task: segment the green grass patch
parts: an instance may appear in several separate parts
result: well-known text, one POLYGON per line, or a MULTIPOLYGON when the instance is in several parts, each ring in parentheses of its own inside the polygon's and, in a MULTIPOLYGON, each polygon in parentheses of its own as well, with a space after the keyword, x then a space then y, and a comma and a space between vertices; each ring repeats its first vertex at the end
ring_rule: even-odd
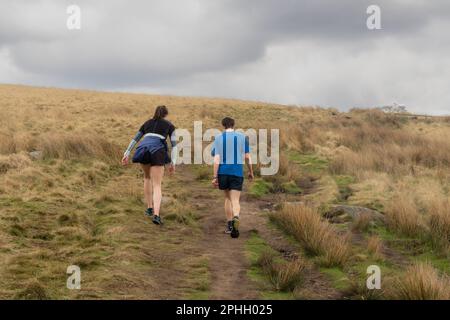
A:
POLYGON ((251 184, 249 192, 250 195, 256 197, 256 198, 260 198, 270 193, 271 192, 272 184, 269 182, 262 180, 258 179, 251 184))
POLYGON ((187 298, 189 300, 207 300, 210 295, 210 288, 211 282, 209 270, 209 263, 208 259, 204 258, 200 258, 192 262, 189 269, 191 270, 190 274, 190 278, 189 285, 192 289, 187 298))
POLYGON ((447 256, 443 255, 438 251, 434 250, 431 242, 424 238, 418 237, 417 239, 413 239, 406 236, 396 234, 388 230, 386 227, 380 226, 372 229, 372 231, 379 235, 382 239, 388 243, 390 247, 408 257, 424 262, 428 261, 430 263, 436 268, 445 273, 450 274, 450 260, 447 256))
POLYGON ((284 192, 288 194, 300 194, 304 191, 299 187, 298 187, 296 183, 294 181, 290 181, 282 184, 281 187, 284 192))
POLYGON ((185 213, 184 214, 179 212, 168 213, 168 214, 164 216, 164 219, 168 221, 173 221, 177 223, 186 225, 191 226, 195 226, 198 219, 198 216, 194 213, 190 211, 189 211, 185 213))
POLYGON ((264 299, 273 300, 280 300, 295 299, 294 294, 289 290, 277 290, 274 288, 274 284, 270 277, 261 265, 261 258, 269 256, 273 258, 273 262, 279 265, 282 265, 286 263, 280 254, 266 243, 256 232, 252 232, 250 237, 245 246, 247 256, 251 263, 251 267, 248 271, 248 276, 259 285, 261 297, 264 299))
POLYGON ((424 253, 423 253, 416 257, 415 258, 420 261, 424 262, 428 262, 432 265, 437 269, 447 274, 448 275, 450 275, 450 259, 447 257, 441 257, 435 254, 434 252, 429 251, 424 253))
POLYGON ((320 271, 326 275, 331 282, 334 288, 338 290, 343 291, 348 290, 351 286, 351 281, 349 277, 347 275, 342 269, 335 267, 333 268, 320 268, 320 271))
MULTIPOLYGON (((347 273, 350 281, 347 287, 342 288, 342 293, 346 299, 359 300, 376 300, 385 299, 386 292, 392 284, 391 279, 400 275, 404 270, 400 267, 395 265, 388 260, 380 261, 369 257, 363 261, 357 262, 347 269, 347 273), (373 290, 369 290, 367 287, 367 281, 369 274, 367 273, 368 267, 373 265, 378 266, 381 272, 381 289, 373 290)), ((339 276, 338 272, 333 276, 339 276)))
POLYGON ((195 179, 201 181, 212 180, 213 172, 212 168, 211 166, 203 165, 192 165, 191 167, 193 172, 195 176, 195 179))
POLYGON ((349 197, 353 195, 353 191, 350 186, 352 184, 355 182, 355 178, 351 176, 342 175, 338 175, 333 177, 335 181, 338 188, 339 193, 337 201, 340 203, 346 202, 349 197))
POLYGON ((288 155, 288 159, 294 163, 300 165, 303 170, 308 173, 313 174, 320 174, 328 168, 328 162, 326 159, 313 154, 302 154, 298 152, 294 151, 289 151, 288 155))
POLYGON ((397 240, 401 238, 407 239, 406 237, 402 236, 400 236, 389 230, 387 227, 378 225, 371 228, 371 232, 380 236, 381 239, 387 241, 393 241, 397 240))
POLYGON ((376 210, 376 211, 380 212, 384 212, 384 206, 381 202, 380 200, 376 199, 374 200, 369 202, 364 205, 366 207, 370 209, 376 210))
POLYGON ((260 256, 265 252, 272 252, 275 256, 278 252, 276 251, 272 248, 259 236, 257 232, 252 232, 250 237, 247 241, 245 246, 248 257, 252 265, 256 265, 257 262, 260 256))

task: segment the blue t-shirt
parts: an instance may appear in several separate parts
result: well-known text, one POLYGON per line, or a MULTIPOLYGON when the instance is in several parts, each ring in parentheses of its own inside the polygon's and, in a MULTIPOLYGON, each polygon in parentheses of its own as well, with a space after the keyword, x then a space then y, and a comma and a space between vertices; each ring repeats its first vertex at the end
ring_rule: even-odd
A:
POLYGON ((243 165, 245 162, 245 154, 250 152, 249 142, 247 137, 241 133, 232 131, 226 132, 226 131, 215 137, 213 147, 211 152, 212 156, 219 154, 220 156, 220 162, 218 174, 223 175, 229 175, 243 177, 243 165))

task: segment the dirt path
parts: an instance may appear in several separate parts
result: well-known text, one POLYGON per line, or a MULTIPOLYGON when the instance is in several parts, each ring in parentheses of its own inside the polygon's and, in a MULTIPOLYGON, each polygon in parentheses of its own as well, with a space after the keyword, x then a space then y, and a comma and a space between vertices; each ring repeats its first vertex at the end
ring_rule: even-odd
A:
MULTIPOLYGON (((288 241, 279 230, 268 226, 267 217, 263 211, 264 207, 271 206, 266 202, 245 196, 245 188, 241 201, 241 221, 240 236, 237 240, 224 233, 226 224, 223 209, 223 195, 218 191, 214 191, 207 182, 195 180, 193 173, 186 167, 179 170, 180 179, 189 185, 189 190, 200 218, 199 220, 203 233, 197 252, 205 253, 209 258, 209 269, 211 278, 210 293, 210 299, 255 299, 260 298, 257 285, 248 278, 247 273, 250 267, 248 259, 245 255, 245 243, 250 237, 252 231, 256 231, 268 244, 288 258, 296 257, 298 249, 288 241)), ((314 292, 313 296, 321 298, 339 298, 339 294, 330 286, 328 282, 319 271, 312 268, 306 276, 306 285, 309 291, 314 292)))
POLYGON ((192 195, 193 203, 197 210, 203 235, 198 245, 198 252, 205 252, 209 259, 209 269, 211 278, 210 295, 209 299, 258 299, 258 293, 254 284, 247 278, 247 271, 249 267, 249 262, 245 255, 245 242, 249 239, 250 233, 248 216, 243 215, 241 221, 240 237, 237 239, 233 239, 228 235, 224 233, 226 222, 223 211, 223 199, 221 193, 214 191, 206 181, 197 181, 191 171, 187 168, 182 168, 178 173, 182 179, 189 183, 189 190, 192 195))

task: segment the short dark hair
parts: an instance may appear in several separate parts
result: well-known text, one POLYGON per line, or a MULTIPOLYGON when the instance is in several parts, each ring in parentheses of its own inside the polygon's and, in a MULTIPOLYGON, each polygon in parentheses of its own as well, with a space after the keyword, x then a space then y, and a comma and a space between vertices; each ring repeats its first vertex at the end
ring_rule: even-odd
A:
POLYGON ((166 106, 165 105, 161 105, 156 108, 153 118, 155 120, 159 120, 165 118, 168 114, 168 110, 166 106))
POLYGON ((235 120, 229 117, 225 117, 222 121, 222 124, 225 129, 234 128, 235 122, 235 120))

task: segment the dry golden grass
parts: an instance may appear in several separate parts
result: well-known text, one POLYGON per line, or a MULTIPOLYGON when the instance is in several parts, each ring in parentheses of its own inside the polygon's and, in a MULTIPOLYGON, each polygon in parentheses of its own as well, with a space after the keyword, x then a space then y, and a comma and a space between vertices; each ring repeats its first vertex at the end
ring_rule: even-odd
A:
POLYGON ((354 220, 351 227, 353 232, 354 231, 361 232, 365 232, 369 229, 370 225, 372 219, 371 219, 370 215, 366 214, 361 214, 354 220))
POLYGON ((280 138, 280 144, 282 148, 287 148, 299 151, 303 153, 313 152, 315 149, 314 143, 308 138, 312 135, 311 128, 307 129, 306 127, 301 124, 296 124, 298 125, 293 125, 289 126, 283 130, 283 134, 280 138))
POLYGON ((304 260, 297 259, 290 261, 276 262, 274 253, 270 251, 263 251, 257 262, 257 263, 262 269, 264 273, 268 276, 269 280, 273 286, 274 290, 278 291, 291 292, 298 288, 302 283, 304 281, 305 273, 307 266, 304 260))
POLYGON ((425 231, 425 226, 423 222, 423 218, 414 202, 414 199, 410 199, 410 195, 402 194, 397 194, 391 201, 388 205, 386 211, 386 215, 388 226, 394 231, 401 234, 413 237, 419 237, 423 235, 425 231))
POLYGON ((53 158, 70 159, 83 157, 86 158, 94 158, 116 163, 120 160, 120 156, 122 149, 116 144, 110 142, 104 138, 95 134, 77 133, 70 134, 64 134, 48 135, 44 136, 36 148, 43 152, 44 158, 53 158))
MULTIPOLYGON (((164 207, 172 225, 160 237, 147 231, 142 224, 142 178, 139 168, 123 169, 118 165, 122 152, 141 124, 151 116, 156 105, 164 104, 169 107, 169 119, 178 127, 192 131, 193 121, 203 120, 203 128, 220 128, 220 120, 226 115, 236 118, 238 128, 280 128, 281 158, 279 175, 265 179, 273 184, 273 191, 282 191, 285 183, 292 183, 313 193, 304 196, 316 205, 333 203, 340 197, 334 174, 356 177, 351 185, 352 194, 347 201, 351 204, 375 207, 386 213, 389 227, 394 231, 413 238, 431 238, 435 248, 448 253, 449 226, 448 201, 450 186, 450 122, 443 118, 420 119, 406 118, 369 110, 354 110, 348 113, 318 108, 300 108, 235 100, 110 93, 0 85, 0 205, 2 209, 0 223, 0 244, 6 249, 0 252, 0 298, 20 297, 61 298, 174 297, 166 291, 160 296, 154 285, 157 281, 141 269, 149 257, 146 247, 159 247, 175 256, 151 257, 163 271, 175 270, 172 275, 186 274, 179 259, 188 251, 196 218, 186 204, 189 195, 171 196, 164 207), (77 294, 63 289, 64 271, 68 261, 72 259, 91 269, 85 283, 86 292, 77 294), (311 177, 299 166, 289 160, 287 151, 302 155, 317 155, 327 160, 328 168, 311 177), (29 154, 32 150, 42 152, 44 160, 33 160, 29 154), (132 280, 133 285, 121 285, 125 274, 132 280), (101 271, 105 268, 116 271, 106 275, 101 271)), ((277 221, 301 242, 308 251, 321 257, 316 260, 327 266, 342 266, 354 263, 349 258, 352 251, 350 241, 341 230, 323 220, 314 208, 286 206, 277 216, 277 221)), ((274 281, 278 287, 286 287, 298 275, 301 282, 300 267, 291 262, 277 271, 274 281)), ((375 258, 382 245, 376 235, 368 241, 368 250, 375 258)), ((368 222, 363 217, 354 223, 354 230, 367 231, 368 222)), ((197 178, 203 179, 209 175, 207 170, 197 172, 197 178)), ((177 185, 168 187, 168 192, 179 189, 177 185)), ((186 285, 181 278, 175 280, 181 285, 186 285)), ((293 193, 290 198, 301 196, 293 193)))
POLYGON ((404 274, 395 284, 393 290, 394 297, 397 299, 406 300, 446 300, 450 299, 450 282, 448 276, 440 275, 437 270, 427 263, 416 263, 407 269, 404 274))
POLYGON ((281 143, 282 147, 306 153, 318 150, 331 157, 330 170, 333 174, 350 174, 359 177, 367 171, 387 172, 391 174, 400 175, 414 173, 416 166, 436 169, 441 168, 448 170, 450 163, 450 141, 444 137, 449 134, 450 130, 446 122, 437 118, 435 124, 440 125, 427 132, 416 130, 416 126, 407 126, 409 120, 375 110, 354 110, 347 115, 337 113, 333 115, 322 113, 309 113, 304 116, 301 122, 297 125, 284 128, 281 143), (434 133, 439 129, 439 134, 434 133))
POLYGON ((383 242, 381 238, 377 235, 373 235, 368 238, 367 243, 367 249, 369 253, 374 258, 377 260, 382 260, 384 259, 383 250, 383 242))
POLYGON ((437 248, 442 250, 447 256, 450 252, 450 201, 447 199, 443 200, 436 200, 430 204, 429 215, 429 225, 430 235, 433 243, 437 248))
POLYGON ((318 211, 315 209, 302 204, 297 205, 285 204, 279 212, 272 215, 273 219, 298 240, 302 243, 305 248, 309 253, 323 257, 323 264, 327 266, 343 266, 349 258, 351 253, 349 238, 339 235, 332 225, 322 219, 318 211))
POLYGON ((31 161, 30 159, 26 154, 22 153, 17 153, 19 154, 11 154, 6 156, 2 155, 0 155, 0 174, 4 174, 8 172, 8 170, 14 169, 19 170, 29 167, 31 165, 31 161))

